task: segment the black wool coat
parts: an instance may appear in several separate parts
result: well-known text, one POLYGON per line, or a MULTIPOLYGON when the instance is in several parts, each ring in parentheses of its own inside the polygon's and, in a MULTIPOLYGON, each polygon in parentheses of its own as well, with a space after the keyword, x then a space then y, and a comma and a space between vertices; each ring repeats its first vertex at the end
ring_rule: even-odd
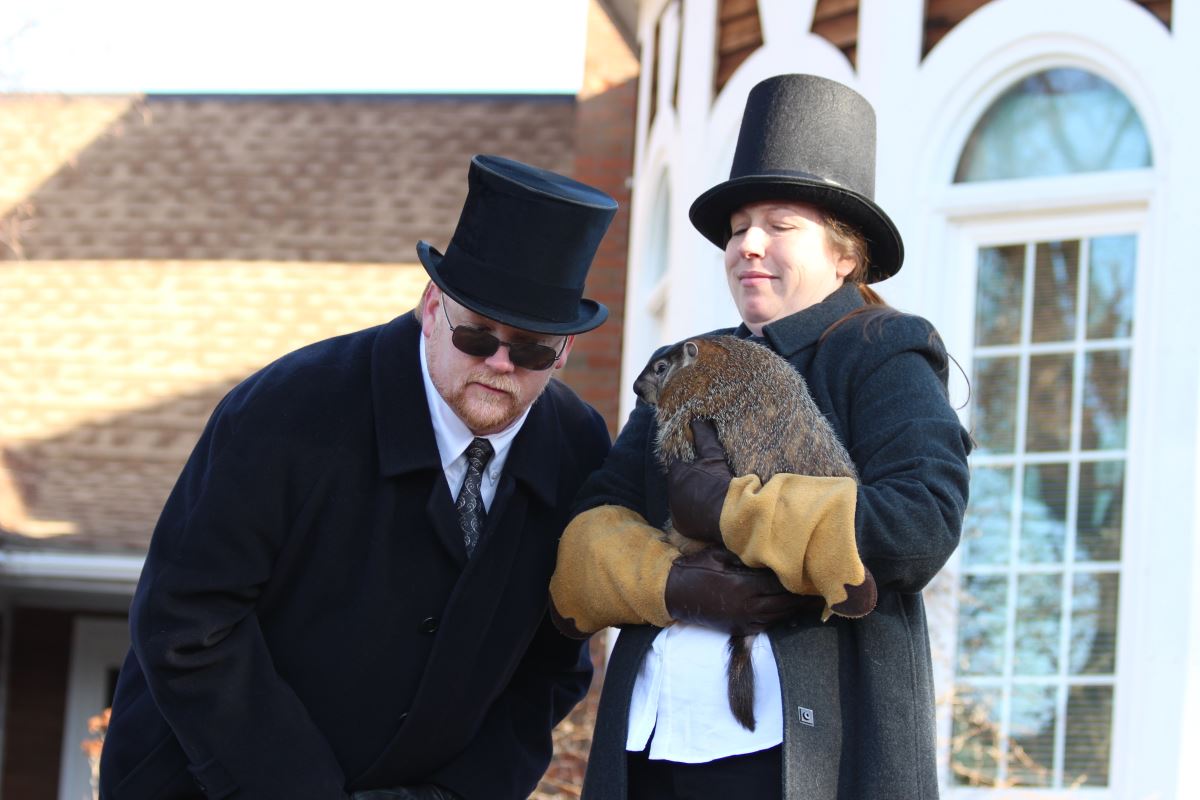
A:
POLYGON ((551 729, 585 693, 592 674, 586 648, 557 634, 547 617, 548 582, 573 495, 610 449, 607 428, 599 415, 556 380, 535 403, 511 448, 479 546, 468 560, 436 444, 419 369, 419 321, 412 312, 388 324, 312 345, 284 357, 241 383, 219 404, 161 514, 130 611, 132 647, 121 672, 101 765, 102 797, 114 800, 164 800, 189 797, 335 800, 354 790, 434 781, 469 799, 527 798, 551 757, 551 729))
MULTIPOLYGON (((765 342, 797 369, 856 464, 861 479, 854 522, 860 555, 878 583, 877 609, 862 619, 819 620, 821 601, 794 621, 769 631, 780 675, 785 718, 783 783, 786 800, 930 800, 938 796, 931 659, 921 592, 957 547, 968 494, 967 456, 971 444, 947 398, 948 358, 940 339, 928 321, 878 306, 848 317, 830 331, 831 325, 865 304, 854 286, 843 286, 823 302, 764 327, 765 342)), ((623 800, 627 795, 625 745, 631 694, 639 666, 659 629, 647 625, 622 628, 606 673, 584 790, 584 800, 623 800)), ((656 434, 652 407, 638 403, 603 468, 584 485, 578 511, 609 503, 632 508, 658 527, 667 521, 666 482, 652 449, 656 434)), ((722 333, 750 334, 744 327, 722 333)))

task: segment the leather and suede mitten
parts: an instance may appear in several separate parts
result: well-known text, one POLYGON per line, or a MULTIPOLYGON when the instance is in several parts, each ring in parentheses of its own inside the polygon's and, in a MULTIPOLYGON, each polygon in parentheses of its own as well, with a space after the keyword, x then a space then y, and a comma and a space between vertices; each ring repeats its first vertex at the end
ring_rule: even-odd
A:
POLYGON ((779 473, 764 484, 754 475, 734 477, 730 484, 719 523, 726 546, 749 566, 770 568, 791 592, 820 595, 826 602, 823 620, 833 614, 850 618, 862 617, 874 609, 877 599, 877 585, 858 554, 854 520, 857 500, 857 483, 848 477, 818 477, 779 473))

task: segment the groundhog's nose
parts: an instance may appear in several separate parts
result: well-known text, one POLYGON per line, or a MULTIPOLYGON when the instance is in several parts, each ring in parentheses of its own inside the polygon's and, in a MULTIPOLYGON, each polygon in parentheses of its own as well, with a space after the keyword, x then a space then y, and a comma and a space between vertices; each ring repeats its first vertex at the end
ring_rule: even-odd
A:
POLYGON ((635 382, 633 387, 636 395, 645 402, 651 405, 656 404, 657 398, 657 393, 654 388, 653 383, 644 377, 639 377, 635 382))

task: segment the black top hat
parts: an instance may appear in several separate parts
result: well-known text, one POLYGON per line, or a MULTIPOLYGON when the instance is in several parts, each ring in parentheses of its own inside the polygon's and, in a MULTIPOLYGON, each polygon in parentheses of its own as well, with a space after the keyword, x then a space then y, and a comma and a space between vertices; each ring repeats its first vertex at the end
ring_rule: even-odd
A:
POLYGON ((748 203, 770 200, 791 200, 813 204, 859 229, 868 241, 870 265, 867 282, 879 281, 898 272, 903 260, 903 244, 896 226, 874 200, 876 128, 874 110, 864 97, 838 82, 812 75, 789 74, 771 77, 757 84, 748 95, 729 179, 703 193, 692 204, 689 215, 693 225, 709 240, 723 249, 730 236, 730 214, 748 203))
POLYGON ((423 240, 417 243, 417 254, 433 282, 454 300, 473 311, 506 325, 540 333, 569 334, 591 330, 604 322, 609 312, 603 304, 582 297, 586 275, 598 246, 618 208, 616 202, 604 192, 561 175, 498 156, 478 154, 471 159, 468 175, 468 194, 455 231, 444 255, 423 240))

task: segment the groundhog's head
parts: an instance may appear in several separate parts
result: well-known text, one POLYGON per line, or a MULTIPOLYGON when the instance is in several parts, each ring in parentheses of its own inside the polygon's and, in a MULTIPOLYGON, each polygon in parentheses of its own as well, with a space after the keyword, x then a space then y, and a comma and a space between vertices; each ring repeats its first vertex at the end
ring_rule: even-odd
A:
POLYGON ((663 389, 680 371, 692 365, 698 357, 699 349, 697 341, 687 340, 672 346, 661 354, 652 358, 634 382, 634 390, 640 399, 651 405, 657 405, 663 389))

